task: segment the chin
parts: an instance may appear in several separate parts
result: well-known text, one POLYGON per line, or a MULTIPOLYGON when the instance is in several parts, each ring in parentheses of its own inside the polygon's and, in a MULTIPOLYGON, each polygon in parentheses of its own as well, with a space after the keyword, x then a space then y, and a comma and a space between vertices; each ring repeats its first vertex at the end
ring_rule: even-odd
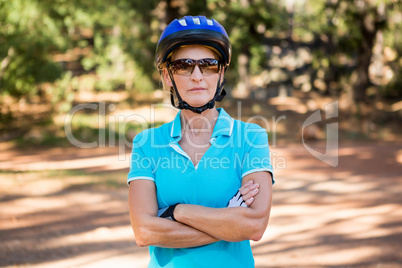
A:
POLYGON ((213 96, 209 98, 207 97, 203 98, 201 97, 195 98, 194 99, 192 98, 187 99, 189 100, 185 100, 190 106, 195 107, 200 107, 208 103, 213 97, 213 96))
POLYGON ((199 99, 192 101, 186 102, 190 105, 194 107, 200 107, 208 103, 212 98, 210 99, 205 99, 201 100, 199 99))

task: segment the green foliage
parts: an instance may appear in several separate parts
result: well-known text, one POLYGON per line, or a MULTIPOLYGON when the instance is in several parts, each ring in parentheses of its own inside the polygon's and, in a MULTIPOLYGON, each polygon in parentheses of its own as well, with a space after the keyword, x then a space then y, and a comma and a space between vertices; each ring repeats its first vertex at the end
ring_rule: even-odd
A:
POLYGON ((261 0, 251 1, 232 1, 210 0, 206 2, 208 9, 206 13, 223 24, 230 37, 232 45, 232 59, 231 66, 227 75, 231 78, 228 84, 233 84, 237 82, 237 68, 238 64, 237 60, 240 53, 244 53, 249 56, 250 64, 250 72, 255 75, 262 70, 266 64, 266 53, 264 44, 264 40, 266 31, 274 29, 280 31, 285 30, 281 17, 285 11, 273 1, 265 1, 261 0))
POLYGON ((51 84, 46 87, 46 93, 51 96, 50 100, 51 106, 55 112, 63 113, 67 113, 71 108, 74 100, 75 94, 75 90, 78 86, 77 84, 78 82, 76 78, 73 78, 71 72, 67 72, 62 75, 62 77, 55 82, 56 83, 51 84))
MULTIPOLYGON (((383 34, 383 49, 386 47, 401 51, 402 47, 402 31, 401 27, 402 23, 400 15, 402 11, 400 1, 389 0, 381 1, 364 1, 336 0, 328 1, 312 0, 307 2, 302 6, 296 6, 295 19, 296 24, 294 31, 296 39, 311 42, 313 50, 313 68, 317 71, 321 70, 326 74, 325 77, 330 81, 339 82, 343 80, 342 77, 347 77, 346 82, 351 84, 350 75, 357 65, 356 58, 364 38, 363 25, 367 25, 371 19, 375 28, 383 34), (306 40, 305 36, 312 36, 311 40, 306 40)), ((395 97, 402 97, 399 90, 390 90, 398 85, 398 79, 396 77, 392 83, 385 85, 381 84, 376 86, 386 89, 381 92, 393 92, 395 97)), ((399 72, 399 64, 396 57, 395 62, 386 62, 383 64, 390 66, 395 73, 399 72)), ((334 90, 341 92, 343 87, 340 86, 334 90)))
POLYGON ((60 25, 54 21, 48 12, 42 10, 36 1, 26 1, 22 0, 8 1, 0 1, 0 57, 2 60, 0 75, 0 80, 1 94, 7 94, 19 98, 23 96, 31 96, 37 93, 37 87, 39 83, 48 82, 53 82, 61 76, 62 68, 51 59, 50 52, 65 48, 65 42, 60 38, 59 29, 60 25))
MULTIPOLYGON (((54 111, 65 112, 71 107, 76 92, 82 89, 103 91, 124 90, 150 92, 159 86, 158 73, 154 65, 154 53, 159 36, 166 22, 167 13, 166 1, 115 0, 109 1, 88 0, 84 1, 72 0, 0 0, 0 96, 9 95, 16 99, 42 96, 44 92, 49 95, 54 111), (81 74, 92 74, 95 80, 87 84, 78 79, 81 74)), ((356 55, 362 40, 361 22, 366 13, 373 14, 384 6, 385 12, 376 19, 383 34, 383 46, 397 53, 396 57, 385 63, 394 73, 393 78, 385 85, 381 86, 384 96, 400 97, 401 64, 398 60, 402 55, 402 39, 401 2, 393 0, 369 1, 333 0, 329 1, 313 0, 306 1, 252 0, 234 0, 230 1, 214 0, 189 0, 173 3, 182 15, 206 15, 216 19, 224 25, 230 37, 233 47, 233 54, 228 83, 236 83, 239 53, 249 56, 249 73, 255 76, 271 66, 267 66, 267 47, 278 46, 272 40, 289 41, 290 36, 299 46, 309 46, 313 54, 312 68, 317 72, 324 72, 324 78, 329 81, 350 83, 349 75, 355 66, 356 55), (290 27, 293 31, 289 37, 290 27)), ((342 91, 342 86, 335 90, 342 91)))
POLYGON ((154 71, 151 64, 155 45, 155 37, 152 42, 149 34, 152 30, 147 22, 149 14, 154 7, 156 1, 114 1, 110 3, 99 1, 74 1, 18 0, 12 1, 0 0, 0 53, 1 65, 0 78, 1 94, 6 94, 18 98, 36 95, 40 84, 46 82, 54 82, 62 78, 63 68, 63 62, 58 62, 53 59, 54 53, 63 53, 76 47, 86 48, 92 42, 93 46, 89 53, 82 58, 83 69, 87 71, 94 70, 100 79, 97 84, 98 90, 112 90, 124 85, 129 75, 127 68, 132 72, 132 66, 136 66, 135 75, 136 81, 141 80, 146 82, 134 83, 134 86, 143 87, 148 92, 154 85, 150 76, 154 71), (84 37, 83 30, 90 32, 84 37))

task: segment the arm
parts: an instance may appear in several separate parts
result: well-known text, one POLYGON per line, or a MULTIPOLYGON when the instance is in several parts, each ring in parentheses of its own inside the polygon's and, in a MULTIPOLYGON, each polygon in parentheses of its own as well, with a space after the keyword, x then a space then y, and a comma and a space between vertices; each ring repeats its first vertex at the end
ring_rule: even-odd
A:
MULTIPOLYGON (((259 189, 259 184, 254 184, 252 180, 251 180, 244 184, 243 184, 236 194, 230 199, 226 207, 247 207, 251 205, 254 200, 254 196, 258 194, 259 189)), ((158 210, 157 216, 160 217, 176 221, 173 214, 174 210, 177 205, 177 204, 168 207, 162 208, 158 210)))
POLYGON ((146 180, 135 180, 130 183, 129 188, 129 207, 131 224, 135 235, 137 245, 142 246, 146 246, 153 245, 161 247, 178 248, 193 247, 208 244, 219 241, 219 239, 203 232, 181 223, 172 221, 162 218, 158 218, 157 216, 158 207, 156 197, 156 191, 154 182, 146 180))
POLYGON ((272 192, 271 173, 263 171, 252 173, 244 177, 242 181, 243 185, 251 180, 259 184, 259 192, 254 201, 249 208, 242 207, 228 208, 209 208, 201 206, 182 204, 177 205, 174 214, 176 220, 187 225, 195 228, 205 233, 223 240, 235 242, 235 241, 250 240, 259 241, 264 233, 268 223, 272 199, 272 192))
MULTIPOLYGON (((154 182, 145 180, 138 180, 130 182, 129 195, 129 206, 131 223, 136 239, 136 243, 140 246, 144 246, 155 245, 160 247, 179 248, 200 246, 221 240, 196 229, 181 223, 157 217, 157 205, 154 182)), ((253 203, 254 199, 258 192, 259 185, 250 181, 244 185, 238 190, 243 194, 243 198, 248 206, 253 203)))

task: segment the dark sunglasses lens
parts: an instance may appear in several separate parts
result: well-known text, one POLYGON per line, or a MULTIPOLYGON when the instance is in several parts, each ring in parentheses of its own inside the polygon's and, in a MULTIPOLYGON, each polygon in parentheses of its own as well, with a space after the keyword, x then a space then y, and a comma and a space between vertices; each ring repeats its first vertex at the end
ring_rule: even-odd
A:
POLYGON ((201 59, 203 60, 199 60, 199 65, 203 74, 205 75, 209 75, 219 73, 220 69, 218 60, 214 59, 201 59))
POLYGON ((170 65, 171 70, 173 74, 182 75, 191 75, 195 65, 194 61, 190 59, 181 59, 173 62, 170 65))
POLYGON ((194 69, 197 64, 203 74, 204 75, 209 75, 219 73, 220 69, 219 61, 215 59, 202 59, 198 60, 186 59, 180 59, 175 61, 174 61, 169 64, 169 67, 173 74, 181 75, 185 75, 188 76, 192 74, 194 69))

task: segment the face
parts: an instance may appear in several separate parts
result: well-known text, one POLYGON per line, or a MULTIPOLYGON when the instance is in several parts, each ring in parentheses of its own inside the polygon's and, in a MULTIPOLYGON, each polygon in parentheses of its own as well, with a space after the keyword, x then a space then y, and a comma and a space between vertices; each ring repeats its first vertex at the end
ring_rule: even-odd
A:
MULTIPOLYGON (((209 70, 205 70, 202 72, 199 66, 195 66, 191 75, 183 75, 178 73, 173 75, 173 77, 178 91, 182 99, 190 105, 194 107, 199 107, 204 105, 210 101, 214 96, 219 78, 220 73, 215 73, 209 70)), ((179 48, 173 55, 172 62, 181 59, 190 59, 194 60, 207 59, 219 59, 211 50, 204 46, 198 45, 191 45, 189 46, 179 48)), ((171 87, 173 86, 166 68, 164 70, 164 79, 167 86, 171 87)))

